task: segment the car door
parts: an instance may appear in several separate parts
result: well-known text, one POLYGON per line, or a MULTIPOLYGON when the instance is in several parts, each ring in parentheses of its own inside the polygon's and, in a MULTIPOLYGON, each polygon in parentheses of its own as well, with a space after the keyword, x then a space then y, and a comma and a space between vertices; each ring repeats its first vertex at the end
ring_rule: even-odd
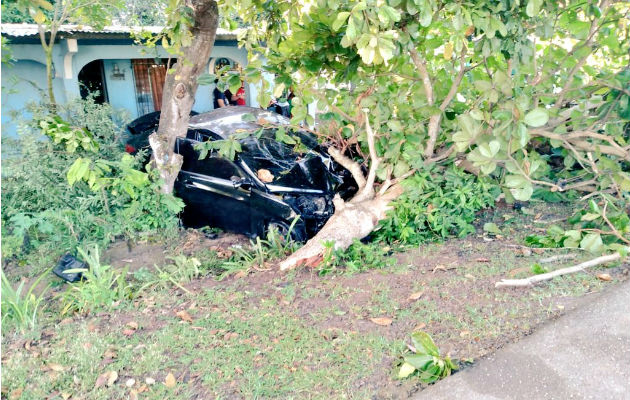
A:
POLYGON ((247 234, 252 234, 251 223, 251 188, 246 185, 241 186, 234 183, 245 176, 242 170, 233 162, 214 153, 209 154, 207 158, 199 160, 199 153, 192 147, 195 142, 181 138, 178 142, 178 152, 185 158, 175 186, 178 196, 183 199, 185 206, 182 218, 185 226, 196 227, 208 226, 220 228, 224 230, 247 234))

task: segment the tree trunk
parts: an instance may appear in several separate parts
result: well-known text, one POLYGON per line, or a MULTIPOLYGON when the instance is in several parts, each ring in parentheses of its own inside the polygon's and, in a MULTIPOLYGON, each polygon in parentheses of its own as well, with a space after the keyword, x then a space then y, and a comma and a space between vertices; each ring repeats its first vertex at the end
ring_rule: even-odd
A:
POLYGON ((197 79, 207 65, 214 44, 218 22, 218 8, 215 0, 193 0, 194 16, 194 25, 191 29, 192 37, 192 42, 190 46, 183 49, 183 53, 174 67, 174 72, 167 74, 163 93, 161 114, 158 131, 150 136, 149 140, 153 153, 153 158, 164 182, 161 190, 165 193, 172 193, 174 182, 179 172, 182 162, 182 157, 174 152, 174 145, 177 137, 182 137, 186 135, 190 112, 192 108, 198 84, 197 79))
POLYGON ((352 201, 344 202, 338 197, 334 198, 335 212, 320 231, 303 246, 285 260, 280 263, 280 269, 285 270, 294 268, 315 257, 320 256, 326 251, 325 242, 334 242, 334 250, 343 250, 349 247, 355 239, 360 239, 366 236, 375 229, 379 221, 385 218, 387 212, 390 208, 390 202, 402 194, 403 190, 402 185, 395 185, 382 195, 376 195, 371 198, 357 202, 352 201))
POLYGON ((53 78, 54 79, 53 73, 53 69, 52 52, 53 48, 52 46, 53 42, 51 40, 51 45, 45 49, 46 70, 47 76, 48 95, 51 108, 56 109, 56 100, 54 94, 53 78))

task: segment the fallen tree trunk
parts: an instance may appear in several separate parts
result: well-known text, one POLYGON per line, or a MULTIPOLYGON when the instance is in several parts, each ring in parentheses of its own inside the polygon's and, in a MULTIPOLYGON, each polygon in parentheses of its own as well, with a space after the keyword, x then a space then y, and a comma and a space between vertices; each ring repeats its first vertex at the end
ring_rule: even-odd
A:
POLYGON ((505 279, 495 283, 495 288, 510 287, 528 287, 532 286, 536 283, 549 280, 555 277, 577 272, 584 270, 591 267, 607 263, 621 259, 620 253, 614 253, 609 255, 598 257, 574 266, 560 269, 548 273, 537 275, 523 279, 505 279))
POLYGON ((335 198, 335 212, 320 231, 302 247, 286 259, 280 263, 280 270, 287 270, 298 266, 308 260, 321 255, 326 251, 326 242, 334 242, 334 250, 347 249, 355 239, 360 239, 366 236, 374 230, 380 220, 384 219, 389 207, 390 202, 402 193, 402 188, 399 184, 391 188, 384 194, 371 199, 358 202, 344 202, 339 197, 335 198))
POLYGON ((377 169, 381 161, 376 153, 374 133, 371 128, 366 110, 364 110, 365 126, 370 157, 370 168, 366 178, 363 174, 360 165, 355 161, 350 159, 334 148, 329 148, 329 154, 341 165, 350 171, 359 188, 355 196, 349 202, 345 202, 337 195, 334 200, 335 212, 320 231, 301 248, 279 264, 281 270, 291 269, 323 255, 326 250, 326 243, 332 242, 334 250, 342 250, 348 248, 355 240, 365 237, 375 229, 379 221, 385 218, 387 212, 390 208, 390 202, 401 195, 404 189, 401 184, 388 178, 383 184, 377 194, 374 188, 377 169))

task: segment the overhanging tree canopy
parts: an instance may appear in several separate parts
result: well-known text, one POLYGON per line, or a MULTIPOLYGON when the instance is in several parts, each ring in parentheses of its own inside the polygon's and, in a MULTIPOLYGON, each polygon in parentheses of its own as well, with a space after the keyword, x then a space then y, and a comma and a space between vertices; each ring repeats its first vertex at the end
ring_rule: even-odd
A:
POLYGON ((404 191, 399 182, 427 164, 456 163, 473 172, 493 176, 504 185, 506 197, 527 201, 537 186, 556 192, 575 190, 610 193, 622 199, 630 189, 630 151, 628 125, 630 119, 629 18, 630 7, 626 2, 605 0, 545 2, 541 0, 493 0, 462 2, 429 0, 295 1, 225 1, 220 4, 225 15, 238 15, 239 23, 247 25, 240 38, 250 52, 250 63, 243 73, 245 80, 262 82, 260 104, 265 104, 272 91, 277 94, 291 87, 298 95, 293 101, 294 122, 314 122, 305 105, 315 101, 330 111, 319 131, 336 145, 329 153, 352 172, 362 189, 348 204, 337 203, 337 213, 314 240, 282 265, 286 268, 323 251, 322 240, 334 240, 339 248, 370 232, 384 215, 390 201, 404 191), (263 69, 275 75, 275 88, 269 88, 261 73, 263 69), (353 160, 343 153, 349 146, 361 156, 353 160), (361 164, 369 171, 364 177, 361 164))

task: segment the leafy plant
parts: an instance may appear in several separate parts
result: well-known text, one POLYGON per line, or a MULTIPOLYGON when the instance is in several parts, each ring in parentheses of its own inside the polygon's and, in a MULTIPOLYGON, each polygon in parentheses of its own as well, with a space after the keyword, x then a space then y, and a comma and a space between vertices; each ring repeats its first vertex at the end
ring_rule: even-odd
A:
POLYGON ((127 281, 127 273, 126 269, 117 272, 113 267, 101 264, 98 246, 94 245, 91 250, 86 251, 80 248, 77 249, 84 261, 88 264, 89 268, 83 268, 70 270, 67 272, 81 272, 85 281, 70 284, 70 288, 61 295, 63 304, 62 311, 62 315, 71 312, 87 313, 102 308, 109 308, 113 307, 114 303, 132 297, 132 287, 127 281))
POLYGON ((12 286, 3 271, 0 271, 1 279, 1 288, 2 294, 1 298, 2 322, 2 328, 3 330, 9 327, 15 327, 21 331, 32 330, 36 327, 41 304, 50 285, 46 286, 40 293, 36 293, 37 287, 47 273, 41 274, 35 281, 31 283, 30 287, 25 291, 25 282, 21 280, 16 289, 12 286))
POLYGON ((173 196, 160 194, 159 177, 150 167, 146 172, 142 170, 142 157, 132 157, 124 152, 120 140, 124 133, 125 115, 118 113, 107 104, 96 104, 91 96, 84 100, 75 100, 57 108, 57 116, 50 115, 46 106, 34 103, 27 105, 34 118, 21 121, 19 138, 3 138, 2 149, 3 154, 2 233, 3 257, 15 257, 18 262, 42 265, 49 263, 61 253, 76 248, 83 241, 95 242, 102 246, 121 236, 128 238, 150 235, 169 235, 177 229, 178 221, 176 215, 183 203, 173 196), (42 133, 47 133, 54 126, 55 132, 63 131, 64 139, 57 143, 53 140, 42 140, 42 133), (85 147, 79 145, 87 133, 96 144, 85 147), (43 131, 39 122, 52 120, 43 131), (69 150, 68 143, 75 143, 69 150))
POLYGON ((404 361, 399 370, 398 377, 403 379, 415 374, 423 383, 432 383, 450 375, 452 371, 458 369, 457 365, 447 356, 445 357, 441 356, 439 350, 431 337, 427 333, 418 331, 413 333, 411 336, 412 345, 407 345, 411 353, 403 356, 404 361))
POLYGON ((181 284, 189 282, 198 277, 202 274, 201 267, 201 262, 195 257, 188 257, 182 254, 166 257, 174 262, 162 267, 155 265, 156 274, 143 269, 134 274, 134 277, 140 281, 142 286, 137 291, 141 292, 148 288, 157 287, 167 288, 172 285, 177 287, 188 293, 190 292, 181 284))
POLYGON ((55 144, 61 144, 65 146, 67 152, 72 153, 80 146, 85 150, 95 152, 98 150, 98 143, 94 139, 92 133, 85 128, 81 128, 72 126, 57 115, 47 115, 39 121, 39 126, 43 134, 52 139, 55 144))
POLYGON ((462 237, 475 231, 472 224, 478 211, 494 204, 494 200, 500 192, 497 186, 484 179, 477 178, 453 166, 442 170, 429 168, 414 175, 404 182, 406 190, 402 196, 393 203, 394 209, 388 214, 388 218, 381 222, 374 235, 376 240, 384 240, 388 242, 398 241, 409 244, 415 244, 430 240, 440 239, 452 236, 462 237))
POLYGON ((536 263, 532 265, 531 270, 534 274, 543 274, 548 272, 548 270, 541 265, 537 263, 536 263))
POLYGON ((355 273, 373 269, 379 269, 386 268, 395 264, 395 259, 389 256, 391 251, 390 246, 383 246, 379 243, 363 243, 356 239, 353 244, 346 250, 335 250, 332 242, 327 244, 323 259, 320 265, 319 272, 320 275, 325 275, 336 270, 348 273, 355 273))
POLYGON ((595 254, 600 254, 607 251, 619 251, 630 242, 630 218, 623 202, 616 206, 614 199, 607 196, 602 196, 600 204, 592 199, 588 202, 588 206, 578 211, 567 221, 570 229, 566 229, 557 225, 553 225, 548 228, 546 235, 530 235, 525 240, 528 245, 535 247, 545 247, 556 248, 560 247, 573 248, 580 248, 595 254))

